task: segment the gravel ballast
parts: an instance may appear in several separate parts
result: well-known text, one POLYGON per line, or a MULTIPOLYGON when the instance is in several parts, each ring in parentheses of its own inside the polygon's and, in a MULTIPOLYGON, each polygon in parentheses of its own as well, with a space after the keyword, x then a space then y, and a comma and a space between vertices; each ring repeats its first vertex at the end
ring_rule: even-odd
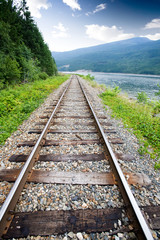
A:
MULTIPOLYGON (((51 210, 90 209, 99 209, 119 207, 124 207, 124 202, 117 186, 79 185, 30 183, 26 183, 16 206, 16 211, 25 212, 43 210, 47 211, 51 210)), ((160 205, 160 179, 159 172, 154 170, 154 160, 150 159, 150 155, 140 156, 138 152, 139 146, 138 140, 131 132, 125 129, 121 121, 111 118, 111 110, 105 110, 98 95, 100 92, 97 88, 92 88, 86 81, 81 79, 87 93, 90 101, 98 117, 106 117, 99 120, 103 123, 104 129, 114 129, 116 133, 109 134, 109 138, 119 138, 123 140, 124 144, 114 144, 110 143, 114 152, 117 153, 129 154, 133 157, 129 161, 118 159, 119 164, 124 172, 145 173, 150 179, 152 184, 148 186, 144 186, 134 185, 130 186, 139 206, 143 206, 160 205), (105 126, 104 123, 112 123, 112 126, 105 126)), ((30 129, 43 129, 44 125, 36 125, 37 122, 45 122, 47 119, 40 119, 39 116, 43 116, 49 114, 43 112, 51 110, 47 109, 52 103, 54 99, 58 99, 61 91, 68 82, 64 83, 47 98, 43 104, 30 115, 29 119, 24 121, 19 127, 17 131, 12 134, 7 140, 4 146, 0 146, 0 154, 1 160, 0 165, 0 169, 10 169, 22 167, 24 163, 16 163, 8 161, 11 155, 16 154, 28 154, 32 151, 33 147, 24 147, 16 148, 19 143, 27 140, 38 139, 39 134, 27 134, 30 129)), ((95 162, 89 161, 47 162, 35 162, 34 169, 58 171, 87 172, 109 172, 110 168, 108 160, 104 160, 95 162)), ((95 239, 136 239, 134 233, 116 233, 114 237, 109 236, 109 232, 101 233, 75 233, 71 232, 65 234, 46 237, 36 236, 38 237, 29 236, 24 239, 61 239, 65 240, 74 239, 86 239, 90 240, 95 239)), ((103 153, 104 150, 102 144, 89 144, 91 145, 61 146, 51 146, 42 148, 40 154, 72 154, 76 155, 81 154, 86 154, 103 153)), ((83 123, 92 123, 93 119, 71 119, 63 118, 63 122, 68 126, 60 126, 61 118, 54 119, 54 125, 50 129, 77 130, 75 129, 88 130, 92 129, 95 130, 94 126, 83 125, 83 123)), ((98 134, 83 134, 79 133, 78 135, 70 133, 71 134, 47 134, 47 140, 77 140, 81 139, 85 140, 94 139, 98 139, 98 134)), ((65 107, 68 111, 67 115, 90 115, 86 107, 84 111, 82 107, 83 103, 78 103, 77 110, 74 104, 67 104, 69 106, 63 106, 56 116, 66 116, 65 107)), ((3 203, 7 195, 13 184, 6 182, 0 182, 0 206, 3 203)), ((81 94, 76 94, 73 88, 65 97, 68 102, 71 99, 80 99, 81 94)), ((154 240, 160 237, 160 232, 153 231, 154 240)), ((125 214, 122 222, 127 222, 125 214)))

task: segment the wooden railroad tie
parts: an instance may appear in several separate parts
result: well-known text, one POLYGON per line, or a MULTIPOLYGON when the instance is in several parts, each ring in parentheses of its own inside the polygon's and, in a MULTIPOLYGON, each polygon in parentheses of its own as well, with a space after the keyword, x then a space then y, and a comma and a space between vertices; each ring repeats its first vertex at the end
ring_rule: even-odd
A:
MULTIPOLYGON (((90 184, 93 185, 113 185, 117 184, 117 182, 113 175, 113 173, 109 172, 105 173, 89 172, 64 172, 36 170, 32 170, 32 172, 30 176, 27 180, 28 182, 43 183, 67 184, 84 185, 90 184)), ((151 183, 151 182, 147 175, 146 175, 142 173, 124 173, 128 182, 128 184, 136 184, 144 186, 152 184, 151 183)), ((3 181, 14 182, 17 178, 21 170, 22 169, 5 169, 0 171, 0 181, 3 181)))
MULTIPOLYGON (((72 155, 67 154, 53 155, 55 154, 40 155, 37 161, 52 161, 57 162, 64 161, 62 162, 71 161, 100 161, 105 159, 106 158, 104 154, 104 153, 100 154, 90 154, 72 155)), ((12 155, 9 159, 10 162, 25 162, 27 159, 29 155, 25 155, 22 154, 18 155, 12 155)), ((117 153, 115 154, 117 158, 126 161, 131 161, 135 159, 132 155, 128 154, 117 153)))
MULTIPOLYGON (((62 133, 65 134, 73 134, 78 133, 89 134, 98 133, 97 130, 91 130, 93 129, 87 130, 65 130, 61 129, 63 130, 57 129, 50 129, 49 128, 48 133, 55 134, 59 133, 62 134, 62 133)), ((42 130, 40 129, 33 129, 28 132, 30 134, 34 133, 39 134, 43 133, 42 132, 42 130)), ((113 129, 107 129, 103 131, 106 133, 115 133, 117 132, 113 129)))
MULTIPOLYGON (((63 234, 67 232, 84 232, 89 233, 110 231, 112 228, 114 234, 115 225, 116 223, 118 227, 118 220, 122 220, 122 214, 125 210, 122 208, 107 208, 103 209, 91 209, 67 210, 65 211, 61 210, 43 211, 29 212, 15 213, 14 217, 7 233, 3 238, 5 239, 10 238, 21 238, 34 235, 35 236, 41 235, 42 236, 57 234, 63 234)), ((149 222, 151 229, 156 230, 160 229, 160 206, 154 206, 150 207, 146 206, 141 208, 144 212, 144 214, 149 216, 149 222)), ((119 228, 117 231, 117 228, 115 232, 127 232, 131 231, 127 225, 125 228, 119 228)))
MULTIPOLYGON (((61 141, 57 140, 46 140, 43 146, 43 147, 48 146, 53 146, 70 145, 86 145, 99 144, 101 143, 99 139, 92 139, 88 140, 72 140, 68 141, 64 140, 61 141)), ((29 140, 31 141, 25 141, 21 143, 20 143, 17 145, 18 147, 27 146, 31 147, 35 145, 36 142, 33 140, 29 140)), ((113 144, 123 144, 124 142, 124 141, 118 138, 109 138, 109 142, 111 142, 113 144)))
MULTIPOLYGON (((85 116, 79 115, 81 116, 73 115, 68 115, 64 116, 66 115, 62 116, 64 115, 61 115, 57 116, 53 116, 53 119, 61 118, 64 119, 64 118, 71 119, 78 119, 76 118, 81 119, 93 119, 93 116, 91 115, 87 116, 83 115, 85 116)), ((42 119, 49 118, 51 117, 48 115, 44 115, 39 117, 42 119)))
MULTIPOLYGON (((74 155, 65 154, 63 155, 56 155, 52 154, 42 155, 39 156, 38 161, 49 161, 58 162, 63 161, 61 162, 74 161, 100 161, 105 159, 105 157, 104 153, 100 154, 92 154, 74 155)), ((27 159, 29 155, 12 155, 9 160, 11 162, 25 162, 27 159)))
MULTIPOLYGON (((62 123, 53 121, 51 125, 52 127, 52 125, 65 126, 69 126, 80 125, 83 123, 77 122, 76 122, 68 124, 69 123, 65 124, 67 123, 62 123)), ((84 122, 83 125, 84 126, 95 126, 95 123, 93 122, 87 122, 89 123, 84 122)), ((45 122, 38 122, 34 125, 46 125, 47 124, 46 120, 45 122)))

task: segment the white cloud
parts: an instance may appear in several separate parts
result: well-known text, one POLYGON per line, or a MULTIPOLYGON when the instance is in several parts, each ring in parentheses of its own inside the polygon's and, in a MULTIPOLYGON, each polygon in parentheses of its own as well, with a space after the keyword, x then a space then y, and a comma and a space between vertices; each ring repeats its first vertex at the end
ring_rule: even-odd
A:
POLYGON ((48 2, 48 0, 27 0, 27 5, 29 6, 29 10, 30 10, 32 16, 37 18, 41 18, 41 15, 40 10, 42 9, 46 9, 46 10, 50 7, 52 6, 51 3, 48 2))
POLYGON ((95 39, 106 43, 117 41, 123 40, 127 39, 132 38, 136 35, 133 34, 129 34, 125 33, 124 32, 121 28, 118 28, 115 26, 110 27, 102 25, 103 26, 100 26, 96 24, 91 24, 93 25, 85 25, 86 29, 86 34, 87 34, 89 38, 95 39))
POLYGON ((107 5, 104 3, 105 4, 100 4, 96 6, 95 10, 94 10, 91 12, 86 13, 86 16, 88 16, 92 14, 94 14, 105 9, 106 9, 107 5))
POLYGON ((151 29, 156 28, 160 28, 160 19, 153 19, 153 20, 145 25, 144 29, 151 29))
POLYGON ((157 33, 152 35, 150 34, 143 36, 140 37, 145 37, 150 39, 151 40, 160 40, 160 33, 157 33))
POLYGON ((81 8, 78 2, 78 0, 63 0, 63 4, 64 3, 70 7, 71 8, 73 9, 71 10, 81 10, 81 8))
POLYGON ((65 28, 63 24, 60 22, 59 23, 57 26, 53 26, 54 30, 52 32, 52 37, 55 38, 65 38, 69 37, 68 32, 67 34, 68 28, 65 28))
POLYGON ((106 9, 106 4, 100 4, 98 5, 97 5, 95 10, 92 12, 95 13, 101 11, 105 9, 106 9))

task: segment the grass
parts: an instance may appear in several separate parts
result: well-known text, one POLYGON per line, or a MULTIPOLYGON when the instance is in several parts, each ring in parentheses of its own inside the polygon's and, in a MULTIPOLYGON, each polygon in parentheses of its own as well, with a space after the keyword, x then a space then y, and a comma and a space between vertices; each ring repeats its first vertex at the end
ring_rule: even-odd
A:
POLYGON ((0 91, 0 100, 1 98, 0 105, 0 144, 4 144, 6 140, 11 134, 12 133, 17 130, 18 126, 26 119, 30 116, 30 115, 39 105, 43 103, 45 98, 55 89, 59 87, 60 85, 61 84, 69 78, 69 75, 66 75, 62 76, 57 76, 49 78, 45 80, 38 80, 34 82, 18 85, 11 86, 5 89, 0 91))
MULTIPOLYGON (((122 121, 125 127, 134 129, 133 130, 134 135, 135 134, 139 141, 141 145, 139 149, 139 153, 143 155, 144 154, 148 153, 150 154, 152 158, 159 158, 160 156, 160 118, 154 116, 154 107, 150 104, 139 103, 135 100, 130 100, 122 95, 118 95, 119 90, 116 86, 114 89, 108 89, 99 96, 102 98, 104 104, 108 106, 112 109, 112 117, 120 118, 122 121), (149 150, 151 148, 154 150, 149 150)), ((160 161, 155 164, 156 169, 160 168, 160 161)))

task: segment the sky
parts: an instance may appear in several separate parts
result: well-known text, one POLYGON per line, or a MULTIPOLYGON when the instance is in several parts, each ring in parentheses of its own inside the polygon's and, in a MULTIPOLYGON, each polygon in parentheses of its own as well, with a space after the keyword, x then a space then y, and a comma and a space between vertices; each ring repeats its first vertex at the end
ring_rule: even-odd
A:
POLYGON ((160 40, 160 0, 26 0, 30 11, 45 41, 48 45, 50 50, 58 52, 68 51, 76 49, 98 45, 111 42, 123 40, 135 37, 146 37, 152 40, 160 40))

